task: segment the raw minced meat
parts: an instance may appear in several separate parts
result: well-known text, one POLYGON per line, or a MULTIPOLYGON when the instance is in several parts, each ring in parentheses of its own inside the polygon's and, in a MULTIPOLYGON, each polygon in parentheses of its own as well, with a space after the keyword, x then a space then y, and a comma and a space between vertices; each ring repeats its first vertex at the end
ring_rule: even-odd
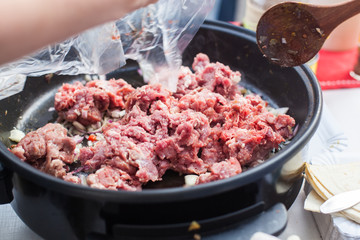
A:
POLYGON ((161 181, 164 174, 169 170, 198 176, 196 185, 231 177, 267 159, 270 153, 293 135, 294 119, 285 114, 274 115, 269 109, 268 103, 255 94, 243 95, 244 90, 238 83, 241 74, 218 62, 212 64, 207 55, 199 53, 195 58, 192 66, 193 72, 187 67, 182 67, 178 76, 177 92, 172 93, 158 85, 145 85, 135 89, 123 80, 94 80, 84 85, 79 82, 63 85, 55 95, 55 108, 59 114, 58 123, 47 125, 26 135, 11 151, 22 160, 45 172, 73 183, 84 184, 94 188, 132 191, 141 190, 144 185, 149 182, 161 181), (82 139, 85 144, 79 145, 82 139))
POLYGON ((70 122, 74 122, 76 121, 85 126, 99 122, 102 118, 106 110, 117 108, 124 109, 128 94, 134 90, 131 85, 130 85, 123 80, 113 80, 105 81, 97 80, 89 82, 84 86, 81 82, 76 82, 73 84, 64 84, 55 95, 55 109, 58 113, 59 117, 59 121, 64 120, 70 122))
POLYGON ((67 130, 62 125, 50 123, 35 131, 28 133, 11 151, 22 160, 45 172, 58 177, 64 177, 69 169, 68 164, 72 164, 74 161, 74 151, 76 147, 76 141, 72 138, 67 136, 67 130))

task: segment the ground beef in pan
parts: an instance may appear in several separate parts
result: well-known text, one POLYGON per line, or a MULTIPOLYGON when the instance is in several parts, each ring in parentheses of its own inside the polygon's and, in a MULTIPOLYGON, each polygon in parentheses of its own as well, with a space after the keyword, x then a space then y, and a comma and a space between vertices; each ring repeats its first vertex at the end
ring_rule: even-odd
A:
POLYGON ((74 139, 67 136, 67 130, 60 124, 49 123, 43 127, 27 134, 11 151, 22 160, 43 171, 57 177, 63 177, 69 169, 68 164, 72 164, 74 160, 74 152, 76 145, 76 143, 74 139))
POLYGON ((181 174, 198 174, 196 184, 201 184, 234 176, 266 160, 271 152, 292 137, 295 120, 286 114, 275 115, 269 111, 268 103, 255 94, 244 95, 244 89, 238 85, 240 73, 219 62, 211 63, 207 55, 199 53, 195 58, 191 70, 187 67, 182 67, 178 76, 177 92, 172 93, 158 85, 145 85, 135 89, 123 80, 97 80, 89 82, 85 85, 79 82, 63 85, 55 95, 55 108, 59 116, 58 123, 47 125, 26 135, 11 151, 22 160, 45 172, 70 182, 102 189, 139 191, 146 183, 160 181, 167 170, 177 171, 181 174), (69 138, 65 127, 70 122, 80 131, 81 137, 73 133, 69 138), (79 144, 81 138, 84 145, 79 144))
POLYGON ((124 109, 128 94, 130 94, 134 89, 122 79, 116 80, 113 79, 108 81, 95 80, 87 83, 85 86, 79 82, 72 84, 67 83, 62 86, 55 95, 55 109, 58 113, 59 117, 59 121, 64 120, 71 122, 76 121, 85 126, 99 122, 100 122, 106 110, 115 108, 124 109))

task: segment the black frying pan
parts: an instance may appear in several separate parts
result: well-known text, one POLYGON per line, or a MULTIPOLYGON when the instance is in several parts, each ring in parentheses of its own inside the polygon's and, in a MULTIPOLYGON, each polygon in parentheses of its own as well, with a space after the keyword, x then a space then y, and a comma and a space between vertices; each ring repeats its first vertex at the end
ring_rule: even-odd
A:
MULTIPOLYGON (((26 131, 32 130, 56 120, 56 113, 47 110, 53 106, 53 96, 62 83, 81 79, 83 76, 55 76, 48 82, 44 77, 28 79, 24 91, 0 102, 0 135, 2 143, 0 147, 0 159, 6 169, 0 169, 0 189, 3 202, 11 202, 12 206, 21 219, 33 230, 45 239, 133 239, 144 237, 148 239, 173 239, 192 238, 194 232, 189 232, 188 227, 191 221, 196 220, 202 225, 198 232, 203 236, 210 236, 216 232, 224 231, 238 223, 264 211, 279 203, 289 208, 294 201, 302 185, 303 177, 295 178, 286 182, 286 188, 279 191, 278 183, 282 181, 281 170, 284 165, 303 149, 314 133, 319 123, 321 113, 322 99, 320 87, 313 73, 307 67, 283 68, 269 64, 257 48, 254 32, 228 24, 217 22, 205 22, 183 54, 183 65, 190 65, 195 55, 200 52, 206 53, 212 62, 219 61, 242 73, 242 85, 260 94, 274 106, 281 107, 289 107, 289 114, 294 117, 298 125, 298 132, 294 139, 277 154, 264 163, 234 177, 189 188, 177 187, 168 187, 157 189, 146 189, 141 192, 109 191, 90 188, 66 182, 41 172, 22 162, 6 149, 12 144, 8 139, 9 131, 14 127, 26 131)), ((143 84, 138 72, 136 63, 130 61, 125 67, 108 75, 107 77, 122 77, 136 86, 143 84)))

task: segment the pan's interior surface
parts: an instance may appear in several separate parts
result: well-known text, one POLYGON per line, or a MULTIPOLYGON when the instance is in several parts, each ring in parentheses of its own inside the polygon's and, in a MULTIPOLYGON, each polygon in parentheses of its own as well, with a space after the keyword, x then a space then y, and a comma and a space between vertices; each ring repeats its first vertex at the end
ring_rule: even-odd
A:
MULTIPOLYGON (((300 151, 300 147, 306 143, 315 130, 318 120, 321 107, 321 94, 315 78, 305 67, 291 68, 282 68, 278 66, 269 64, 261 54, 256 45, 254 33, 237 27, 222 23, 210 22, 203 25, 183 54, 183 65, 191 66, 192 61, 196 54, 200 52, 206 53, 212 62, 218 61, 230 66, 231 69, 240 71, 242 75, 241 85, 259 94, 271 104, 276 107, 289 107, 289 114, 294 117, 299 127, 298 135, 294 138, 294 142, 301 140, 298 146, 294 146, 292 151, 300 151)), ((72 82, 78 80, 83 80, 83 76, 54 76, 51 80, 44 77, 36 78, 29 78, 25 86, 24 91, 6 99, 0 101, 0 140, 8 147, 13 143, 8 139, 10 130, 15 127, 26 132, 39 128, 49 122, 54 122, 57 116, 53 108, 55 91, 65 82, 72 82)), ((137 70, 137 64, 130 60, 126 66, 107 75, 107 78, 123 78, 136 87, 143 84, 142 79, 137 70)))
MULTIPOLYGON (((54 76, 50 79, 43 77, 28 79, 22 92, 0 101, 0 142, 0 161, 14 172, 12 179, 14 199, 11 204, 21 219, 32 229, 47 239, 77 239, 73 236, 85 236, 96 228, 97 232, 105 234, 117 224, 152 224, 172 224, 185 223, 185 232, 187 232, 188 222, 194 219, 205 220, 211 218, 216 220, 212 222, 218 227, 228 223, 221 216, 230 216, 229 221, 234 222, 234 212, 237 221, 248 218, 279 202, 289 207, 295 199, 302 185, 302 178, 294 182, 286 192, 277 193, 275 187, 282 165, 302 149, 314 133, 319 122, 322 102, 320 87, 311 71, 306 67, 284 68, 269 64, 257 48, 254 32, 228 24, 217 22, 205 22, 183 54, 183 65, 190 66, 196 54, 200 52, 206 53, 212 62, 218 61, 230 66, 231 69, 240 71, 242 75, 241 85, 259 94, 275 107, 289 107, 289 114, 294 117, 298 125, 298 133, 291 142, 277 154, 263 164, 231 178, 187 188, 147 189, 141 192, 113 191, 94 189, 66 182, 41 172, 22 162, 5 149, 13 144, 8 138, 11 130, 15 127, 26 132, 36 129, 56 120, 57 116, 53 109, 55 92, 63 83, 83 80, 84 76, 54 76)), ((108 74, 107 78, 123 78, 136 87, 144 84, 137 71, 138 67, 135 62, 129 60, 126 66, 108 74)), ((134 228, 130 227, 130 232, 134 235, 134 228)), ((211 229, 216 227, 210 224, 211 229)))

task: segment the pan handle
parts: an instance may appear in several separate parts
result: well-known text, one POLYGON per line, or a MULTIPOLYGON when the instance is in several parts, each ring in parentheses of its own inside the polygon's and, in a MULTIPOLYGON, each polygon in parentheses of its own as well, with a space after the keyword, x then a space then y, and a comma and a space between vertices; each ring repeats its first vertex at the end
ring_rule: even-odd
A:
POLYGON ((12 187, 13 189, 12 182, 12 171, 3 166, 3 165, 0 161, 0 204, 5 204, 9 203, 13 200, 12 187))

